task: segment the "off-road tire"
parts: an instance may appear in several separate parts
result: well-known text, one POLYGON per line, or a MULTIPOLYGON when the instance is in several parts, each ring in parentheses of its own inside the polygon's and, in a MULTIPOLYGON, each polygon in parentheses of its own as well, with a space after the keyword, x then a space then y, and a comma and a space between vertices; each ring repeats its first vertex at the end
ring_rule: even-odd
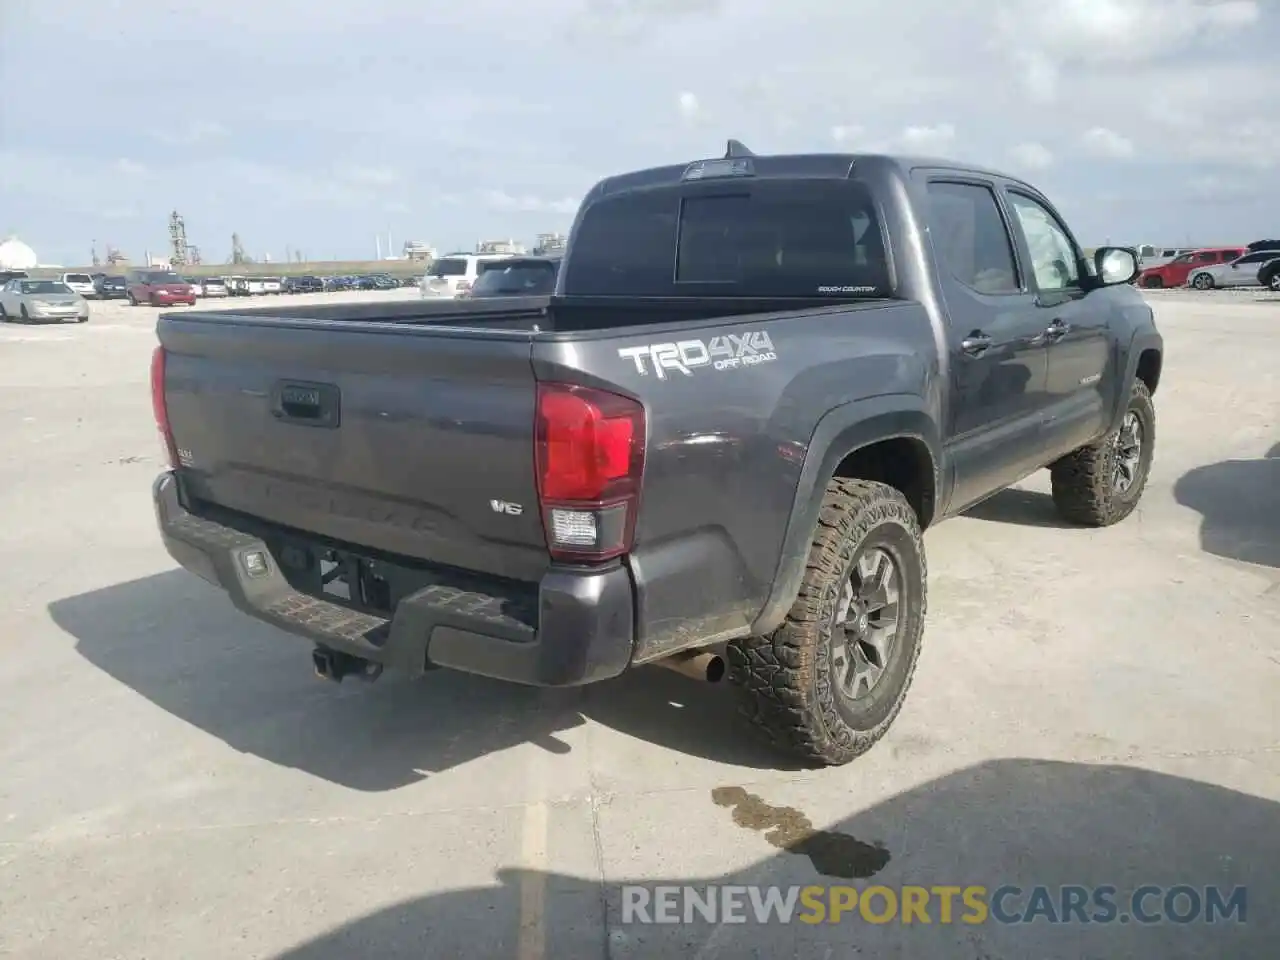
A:
POLYGON ((812 766, 845 765, 870 749, 886 732, 903 706, 919 656, 927 602, 927 568, 920 526, 915 512, 898 490, 884 484, 860 480, 834 479, 828 484, 799 593, 784 622, 770 635, 732 640, 727 649, 731 681, 739 688, 745 716, 776 746, 812 766), (831 654, 837 600, 861 553, 872 546, 890 553, 902 578, 899 600, 900 631, 883 677, 864 701, 849 701, 833 686, 831 654))
POLYGON ((1052 496, 1059 515, 1067 521, 1089 527, 1110 526, 1128 517, 1136 507, 1144 491, 1150 471, 1156 437, 1156 421, 1154 407, 1148 388, 1142 380, 1135 378, 1125 412, 1134 411, 1138 416, 1143 432, 1136 479, 1123 494, 1116 491, 1113 482, 1115 463, 1115 440, 1120 428, 1116 427, 1098 442, 1075 451, 1050 465, 1052 496))

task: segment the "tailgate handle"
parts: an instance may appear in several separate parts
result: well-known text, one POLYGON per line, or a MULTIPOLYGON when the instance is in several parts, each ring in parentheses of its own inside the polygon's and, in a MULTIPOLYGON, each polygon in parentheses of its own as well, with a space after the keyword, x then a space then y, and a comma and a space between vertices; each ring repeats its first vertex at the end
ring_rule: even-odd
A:
POLYGON ((336 428, 339 422, 339 393, 336 385, 306 382, 283 382, 276 385, 272 400, 272 412, 275 418, 302 425, 336 428))

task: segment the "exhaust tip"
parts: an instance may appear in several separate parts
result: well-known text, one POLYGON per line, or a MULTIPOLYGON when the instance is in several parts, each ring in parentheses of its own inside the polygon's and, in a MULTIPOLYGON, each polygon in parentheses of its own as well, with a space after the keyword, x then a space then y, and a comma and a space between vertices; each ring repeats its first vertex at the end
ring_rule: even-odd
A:
POLYGON ((680 652, 656 661, 656 665, 679 673, 694 680, 715 683, 722 681, 727 669, 723 657, 709 652, 680 652))
POLYGON ((717 683, 723 679, 726 669, 725 663, 723 657, 712 655, 708 662, 706 672, 706 678, 708 682, 717 683))

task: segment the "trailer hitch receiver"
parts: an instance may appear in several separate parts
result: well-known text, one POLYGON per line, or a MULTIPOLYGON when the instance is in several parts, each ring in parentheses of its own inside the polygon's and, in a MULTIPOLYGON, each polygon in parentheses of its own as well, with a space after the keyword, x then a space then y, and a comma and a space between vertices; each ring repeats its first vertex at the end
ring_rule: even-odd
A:
POLYGON ((318 646, 312 652, 313 667, 317 677, 339 683, 347 676, 353 676, 370 683, 379 678, 383 670, 382 665, 340 651, 318 646))

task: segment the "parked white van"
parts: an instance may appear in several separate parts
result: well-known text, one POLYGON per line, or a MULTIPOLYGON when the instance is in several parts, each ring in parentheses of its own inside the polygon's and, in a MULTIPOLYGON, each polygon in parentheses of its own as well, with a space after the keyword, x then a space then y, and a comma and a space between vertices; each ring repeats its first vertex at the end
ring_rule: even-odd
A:
POLYGON ((93 278, 89 274, 81 273, 64 273, 61 278, 61 282, 75 293, 87 299, 98 297, 98 292, 93 282, 93 278))

